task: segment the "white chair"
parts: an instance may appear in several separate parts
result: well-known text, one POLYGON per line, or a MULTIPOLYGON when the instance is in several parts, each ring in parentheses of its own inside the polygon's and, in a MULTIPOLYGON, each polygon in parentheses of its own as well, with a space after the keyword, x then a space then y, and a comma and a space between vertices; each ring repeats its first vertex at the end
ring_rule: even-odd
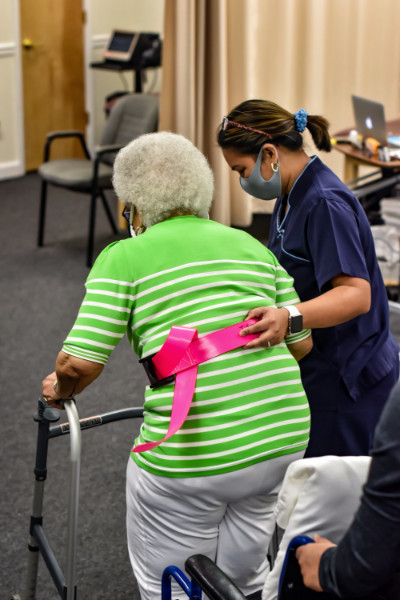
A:
POLYGON ((276 600, 278 595, 279 580, 288 544, 296 535, 307 535, 311 537, 317 533, 336 543, 340 541, 352 522, 355 513, 360 503, 363 486, 368 476, 371 458, 366 456, 348 457, 326 456, 314 458, 302 459, 294 462, 288 467, 278 499, 275 511, 278 526, 284 531, 272 569, 267 577, 263 591, 262 600, 276 600))

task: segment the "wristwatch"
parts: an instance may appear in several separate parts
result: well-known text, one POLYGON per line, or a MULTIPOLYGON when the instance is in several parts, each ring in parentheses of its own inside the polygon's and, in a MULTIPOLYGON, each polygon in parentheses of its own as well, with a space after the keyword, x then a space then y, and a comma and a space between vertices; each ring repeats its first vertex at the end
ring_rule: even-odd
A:
POLYGON ((291 305, 289 306, 284 306, 289 313, 289 317, 287 334, 298 333, 302 331, 303 327, 303 316, 300 312, 296 306, 291 305))

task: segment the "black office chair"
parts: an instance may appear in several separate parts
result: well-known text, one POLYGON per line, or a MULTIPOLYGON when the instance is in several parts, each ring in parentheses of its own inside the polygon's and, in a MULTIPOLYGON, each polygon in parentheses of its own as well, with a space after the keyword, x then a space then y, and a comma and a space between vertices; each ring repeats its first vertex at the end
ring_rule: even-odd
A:
POLYGON ((47 136, 44 152, 44 162, 37 170, 42 180, 38 235, 38 247, 44 246, 44 233, 48 183, 55 186, 90 195, 91 199, 90 203, 89 226, 87 249, 87 267, 92 266, 93 260, 94 234, 97 198, 101 199, 113 232, 118 232, 113 216, 104 191, 112 188, 112 167, 116 152, 132 140, 140 135, 156 131, 158 126, 159 100, 157 96, 148 94, 131 94, 124 96, 115 103, 107 120, 100 145, 92 158, 87 147, 83 133, 75 130, 51 132, 47 136), (50 148, 54 140, 68 137, 75 137, 79 139, 86 157, 82 159, 68 159, 50 160, 50 148))

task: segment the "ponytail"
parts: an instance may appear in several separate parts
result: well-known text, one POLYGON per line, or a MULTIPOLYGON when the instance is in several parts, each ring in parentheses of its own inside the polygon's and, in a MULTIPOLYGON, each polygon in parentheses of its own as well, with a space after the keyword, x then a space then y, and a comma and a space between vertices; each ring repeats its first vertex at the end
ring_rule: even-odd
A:
POLYGON ((297 150, 303 147, 303 138, 302 133, 307 127, 318 150, 331 151, 331 144, 328 129, 328 121, 323 117, 315 115, 310 115, 302 108, 293 114, 273 102, 262 100, 249 100, 240 104, 229 113, 223 120, 217 134, 218 145, 224 148, 233 148, 243 154, 257 154, 261 146, 267 142, 285 147, 291 150, 297 150))
POLYGON ((329 125, 328 121, 323 117, 315 115, 308 115, 307 127, 309 130, 315 145, 318 149, 328 152, 331 150, 331 141, 328 129, 329 125))

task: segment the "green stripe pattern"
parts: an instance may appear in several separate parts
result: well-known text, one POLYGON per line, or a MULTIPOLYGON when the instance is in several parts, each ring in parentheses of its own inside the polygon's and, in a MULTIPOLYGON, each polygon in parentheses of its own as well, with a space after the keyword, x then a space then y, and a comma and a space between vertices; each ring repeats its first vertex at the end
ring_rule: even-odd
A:
MULTIPOLYGON (((261 306, 282 306, 299 303, 292 279, 265 247, 246 233, 206 220, 184 215, 155 225, 139 237, 115 243, 107 247, 98 258, 86 282, 86 293, 76 321, 63 346, 65 352, 84 359, 105 364, 112 351, 126 333, 134 352, 141 358, 154 354, 160 349, 173 325, 195 327, 201 336, 244 320, 250 309, 261 306)), ((308 329, 269 349, 236 349, 199 365, 195 392, 189 414, 180 431, 151 451, 132 453, 132 458, 143 468, 155 474, 172 477, 192 477, 230 472, 270 458, 306 449, 308 441, 310 421, 308 404, 301 381, 299 367, 286 346, 311 335, 308 329)), ((145 387, 145 418, 135 444, 163 439, 168 429, 175 384, 169 384, 155 390, 145 387)))

